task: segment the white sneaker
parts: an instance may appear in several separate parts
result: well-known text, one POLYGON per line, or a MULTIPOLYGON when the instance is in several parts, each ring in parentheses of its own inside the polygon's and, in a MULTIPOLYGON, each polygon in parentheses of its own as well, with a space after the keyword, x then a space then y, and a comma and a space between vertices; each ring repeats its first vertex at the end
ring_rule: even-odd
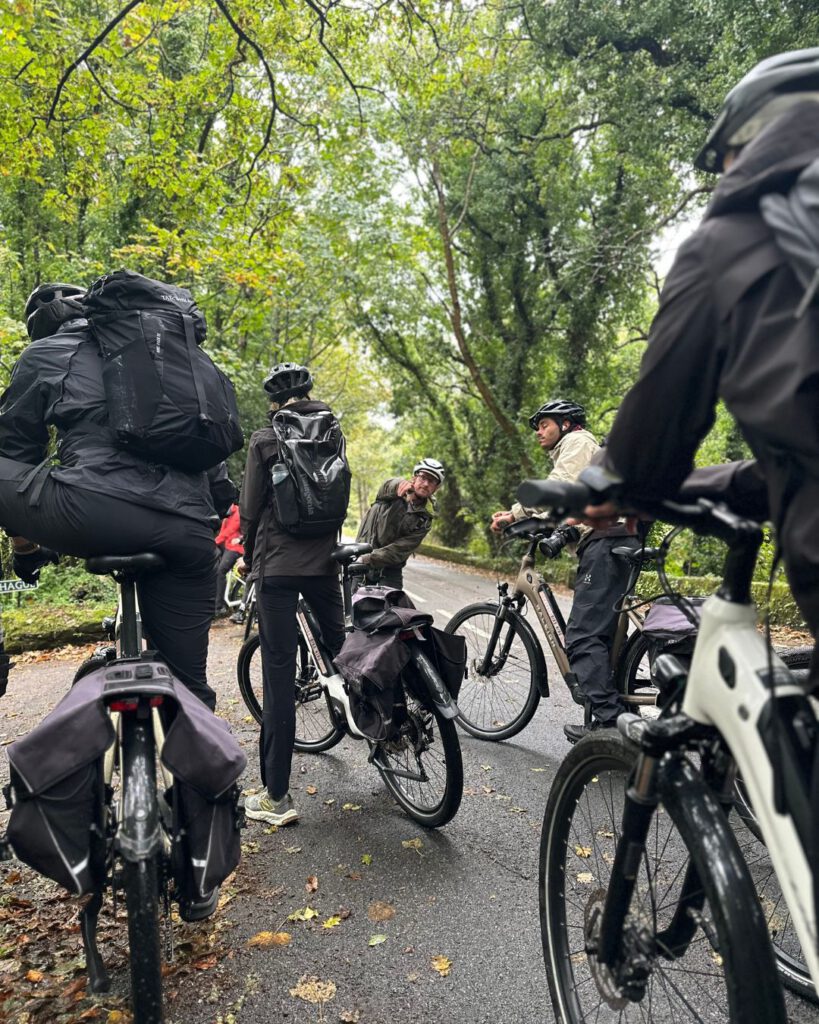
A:
POLYGON ((265 789, 261 794, 250 795, 245 802, 245 813, 248 818, 281 827, 297 821, 300 816, 294 806, 290 793, 277 801, 272 799, 265 789))

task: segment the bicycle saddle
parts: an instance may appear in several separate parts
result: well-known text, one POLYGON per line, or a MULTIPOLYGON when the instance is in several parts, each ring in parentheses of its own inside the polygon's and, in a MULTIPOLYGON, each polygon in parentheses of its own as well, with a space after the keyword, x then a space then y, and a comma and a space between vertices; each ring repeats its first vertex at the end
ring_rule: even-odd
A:
POLYGON ((95 556, 86 560, 86 570, 93 574, 105 575, 117 572, 136 575, 160 570, 164 568, 166 564, 165 560, 156 553, 146 552, 129 555, 111 556, 95 556))
POLYGON ((360 555, 370 553, 373 549, 371 544, 365 544, 351 543, 340 545, 333 549, 331 556, 335 561, 341 564, 348 564, 360 555))
POLYGON ((533 537, 549 536, 553 530, 553 526, 545 521, 534 517, 530 517, 510 524, 504 528, 504 535, 508 537, 518 537, 522 536, 533 537))

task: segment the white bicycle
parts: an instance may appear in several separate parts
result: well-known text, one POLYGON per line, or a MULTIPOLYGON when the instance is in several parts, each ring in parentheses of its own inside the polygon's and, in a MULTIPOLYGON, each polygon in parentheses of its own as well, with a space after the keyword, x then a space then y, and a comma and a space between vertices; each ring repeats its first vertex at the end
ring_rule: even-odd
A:
MULTIPOLYGON (((777 969, 788 985, 809 995, 819 978, 812 876, 808 853, 812 840, 810 781, 818 730, 814 707, 801 684, 759 634, 749 586, 762 537, 760 526, 702 498, 689 506, 668 502, 647 510, 667 521, 722 539, 729 546, 722 587, 703 604, 694 656, 689 673, 672 655, 661 655, 654 664, 655 679, 674 697, 657 720, 622 715, 617 730, 599 730, 578 743, 558 769, 545 812, 540 851, 540 914, 545 965, 556 1018, 565 1024, 583 1021, 727 1021, 739 1024, 776 1024, 787 1020, 777 969), (757 835, 755 854, 770 860, 779 890, 773 914, 770 897, 759 898, 757 868, 741 851, 742 838, 757 835), (737 801, 735 783, 740 772, 747 800, 737 801)), ((579 512, 595 495, 584 485, 526 481, 518 492, 524 505, 551 508, 557 517, 579 512)))

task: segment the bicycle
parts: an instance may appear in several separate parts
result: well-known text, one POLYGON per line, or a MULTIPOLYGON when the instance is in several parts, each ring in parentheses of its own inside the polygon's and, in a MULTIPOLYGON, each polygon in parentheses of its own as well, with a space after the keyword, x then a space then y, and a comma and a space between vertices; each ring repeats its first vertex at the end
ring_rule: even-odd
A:
MULTIPOLYGON (((467 640, 467 669, 458 702, 460 712, 457 724, 476 738, 499 742, 517 734, 530 722, 541 699, 549 696, 548 672, 543 651, 536 632, 525 616, 527 604, 534 610, 560 674, 572 690, 574 681, 565 646, 566 622, 553 590, 535 566, 539 541, 550 535, 554 525, 537 518, 528 518, 509 525, 504 531, 505 536, 529 541, 511 590, 507 582, 498 582, 498 600, 471 604, 456 612, 444 628, 447 633, 459 633, 467 640)), ((652 562, 661 564, 678 530, 672 530, 656 548, 632 548, 625 545, 613 548, 612 556, 627 560, 630 575, 619 608, 619 619, 610 654, 616 687, 630 706, 655 705, 658 695, 651 679, 647 648, 640 640, 645 602, 633 594, 640 572, 652 562), (628 635, 629 625, 636 631, 628 635)))
MULTIPOLYGON (((402 674, 394 730, 385 741, 373 741, 356 724, 347 683, 334 667, 332 655, 323 644, 318 624, 309 606, 301 599, 296 613, 299 633, 295 687, 296 717, 295 750, 316 754, 331 749, 346 736, 369 743, 369 763, 374 765, 391 795, 408 816, 426 828, 442 827, 456 815, 463 795, 463 769, 460 746, 454 723, 458 708, 423 647, 425 642, 414 627, 397 631, 401 640, 408 645, 416 686, 410 686, 402 674)), ((238 656, 237 673, 240 691, 251 714, 260 725, 262 721, 262 676, 258 634, 245 641, 238 656)), ((342 544, 331 555, 341 568, 346 631, 352 631, 351 576, 365 574, 366 566, 353 564, 356 558, 373 550, 369 544, 342 544)))
MULTIPOLYGON (((799 682, 758 632, 750 585, 763 533, 759 525, 703 498, 686 505, 666 501, 645 510, 672 523, 723 539, 728 546, 722 586, 703 604, 690 672, 673 655, 661 655, 653 669, 659 686, 673 696, 655 720, 622 714, 616 730, 599 730, 576 744, 558 770, 546 806, 540 849, 539 888, 543 951, 551 998, 558 1021, 684 1019, 769 1024, 787 1020, 777 970, 789 985, 787 950, 773 947, 751 870, 744 860, 728 815, 737 811, 734 781, 740 771, 755 822, 775 870, 806 965, 803 976, 819 981, 812 879, 808 855, 812 826, 808 788, 818 727, 813 707, 799 682)), ((519 490, 520 500, 562 516, 580 511, 596 497, 586 485, 526 481, 519 490)))
POLYGON ((119 586, 118 615, 105 623, 115 646, 104 646, 77 668, 71 690, 34 730, 9 749, 11 782, 6 792, 12 812, 6 842, 25 862, 87 900, 79 914, 90 991, 108 992, 111 982, 97 943, 98 920, 109 889, 115 906, 122 893, 127 913, 132 1004, 134 1024, 162 1024, 162 952, 172 953, 171 900, 178 901, 180 916, 189 922, 207 917, 216 909, 219 882, 238 862, 237 779, 247 761, 236 744, 226 739, 222 722, 203 720, 201 703, 180 684, 153 651, 143 651, 136 587, 139 576, 160 570, 166 563, 157 553, 94 557, 85 561, 88 572, 112 575, 119 586), (173 722, 167 740, 163 724, 173 722))

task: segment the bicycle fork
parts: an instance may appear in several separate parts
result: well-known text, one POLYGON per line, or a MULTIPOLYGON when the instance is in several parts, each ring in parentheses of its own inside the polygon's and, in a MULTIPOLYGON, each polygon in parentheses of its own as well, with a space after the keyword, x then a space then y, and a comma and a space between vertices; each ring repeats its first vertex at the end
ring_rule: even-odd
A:
POLYGON ((509 654, 514 637, 513 629, 508 629, 496 662, 494 659, 495 653, 503 627, 507 620, 507 604, 501 603, 498 608, 493 624, 491 633, 482 659, 477 668, 478 676, 484 676, 495 674, 503 668, 509 654), (494 670, 491 674, 490 669, 494 670))

